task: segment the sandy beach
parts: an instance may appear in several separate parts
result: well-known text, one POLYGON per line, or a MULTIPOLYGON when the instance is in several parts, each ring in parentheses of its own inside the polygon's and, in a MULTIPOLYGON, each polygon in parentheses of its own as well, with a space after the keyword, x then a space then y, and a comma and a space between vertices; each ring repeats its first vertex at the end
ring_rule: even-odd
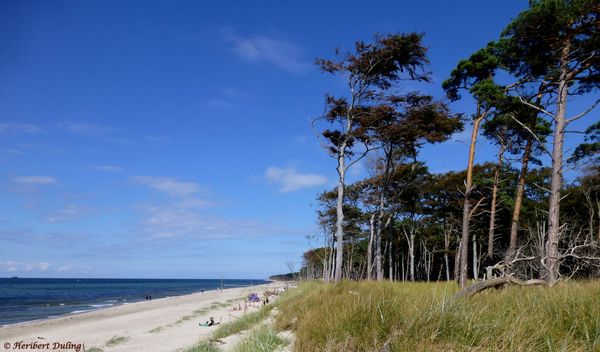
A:
POLYGON ((38 351, 48 350, 57 351, 76 351, 79 345, 81 351, 96 348, 105 351, 144 351, 149 352, 170 351, 179 351, 191 346, 214 331, 217 327, 201 327, 198 323, 205 322, 211 316, 224 324, 242 315, 244 311, 233 311, 232 307, 240 302, 251 292, 261 293, 267 290, 274 290, 284 285, 276 282, 264 285, 211 291, 148 301, 144 301, 78 314, 43 320, 10 325, 0 327, 0 342, 5 350, 38 351))

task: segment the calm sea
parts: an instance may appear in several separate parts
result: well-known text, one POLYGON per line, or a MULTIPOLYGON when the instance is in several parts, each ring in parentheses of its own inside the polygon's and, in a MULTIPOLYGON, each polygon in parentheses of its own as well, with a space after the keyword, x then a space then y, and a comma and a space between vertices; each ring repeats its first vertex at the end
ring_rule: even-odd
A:
MULTIPOLYGON (((217 290, 221 285, 221 279, 62 279, 0 278, 0 325, 8 324, 81 312, 144 300, 146 295, 151 295, 153 299, 187 294, 204 290, 217 290)), ((223 280, 223 288, 229 288, 268 283, 262 280, 223 280)))

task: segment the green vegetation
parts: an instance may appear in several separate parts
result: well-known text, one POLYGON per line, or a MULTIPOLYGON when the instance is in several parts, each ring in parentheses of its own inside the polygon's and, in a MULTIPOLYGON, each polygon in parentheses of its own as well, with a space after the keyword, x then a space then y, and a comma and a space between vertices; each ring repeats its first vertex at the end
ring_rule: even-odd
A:
POLYGON ((127 337, 119 336, 114 336, 109 340, 107 341, 105 345, 108 347, 112 347, 122 343, 128 340, 128 338, 127 337))
POLYGON ((215 340, 223 338, 237 333, 241 331, 250 329, 255 325, 266 319, 274 305, 268 305, 263 307, 259 310, 255 312, 245 314, 238 319, 228 323, 220 325, 218 329, 213 333, 212 339, 215 340))
POLYGON ((88 352, 102 352, 104 351, 100 348, 96 347, 90 347, 92 348, 85 350, 88 352))
POLYGON ((297 278, 300 273, 298 272, 293 272, 295 273, 290 273, 275 275, 270 276, 269 279, 269 280, 280 281, 291 281, 297 279, 297 278))
POLYGON ((262 325, 256 329, 245 339, 235 346, 233 350, 235 352, 270 352, 281 346, 285 346, 288 342, 284 339, 278 336, 275 330, 265 325, 262 325))
POLYGON ((194 316, 195 315, 200 315, 205 314, 210 310, 207 308, 203 308, 193 311, 194 316))
POLYGON ((454 300, 453 295, 457 289, 455 283, 419 283, 353 282, 345 281, 336 285, 328 285, 315 282, 305 283, 276 303, 280 311, 275 325, 278 330, 292 329, 296 335, 294 351, 367 351, 380 350, 388 340, 391 351, 448 351, 452 350, 489 351, 503 350, 512 351, 562 350, 577 351, 598 351, 600 347, 600 315, 596 313, 600 303, 600 282, 566 282, 553 287, 508 287, 499 291, 486 291, 467 300, 454 300))
POLYGON ((212 343, 208 341, 202 341, 195 346, 186 350, 185 352, 219 352, 220 350, 212 343))
POLYGON ((149 331, 151 333, 157 333, 163 330, 165 328, 161 326, 157 326, 159 327, 154 328, 149 331))

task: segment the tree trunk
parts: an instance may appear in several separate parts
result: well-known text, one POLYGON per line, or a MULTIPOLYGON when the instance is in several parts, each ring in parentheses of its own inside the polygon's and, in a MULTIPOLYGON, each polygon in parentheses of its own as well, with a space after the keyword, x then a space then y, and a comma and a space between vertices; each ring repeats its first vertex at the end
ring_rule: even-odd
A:
POLYGON ((461 246, 460 235, 457 242, 458 243, 458 247, 456 253, 455 252, 454 269, 454 273, 453 271, 454 279, 457 280, 458 280, 460 273, 460 256, 462 252, 461 250, 461 246))
POLYGON ((410 281, 415 281, 415 265, 414 244, 415 237, 414 234, 414 229, 411 229, 408 233, 404 227, 403 231, 407 240, 409 252, 409 275, 410 281))
POLYGON ((384 202, 384 197, 383 192, 380 196, 380 207, 377 222, 377 230, 375 238, 375 265, 376 277, 377 281, 382 281, 384 276, 383 272, 382 259, 382 240, 383 226, 384 208, 383 210, 384 202))
POLYGON ((403 282, 406 281, 405 269, 404 260, 404 256, 402 252, 401 254, 401 279, 403 282))
MULTIPOLYGON (((516 251, 517 236, 519 228, 519 221, 523 198, 524 195, 525 179, 528 172, 528 165, 533 147, 533 136, 529 136, 527 140, 523 155, 521 168, 518 182, 516 192, 511 226, 509 247, 508 250, 508 254, 511 255, 516 251)), ((532 124, 535 129, 535 123, 532 123, 532 124)), ((533 128, 531 132, 535 132, 533 128)))
POLYGON ((390 175, 393 169, 393 151, 392 147, 385 147, 385 165, 384 172, 382 176, 382 180, 383 182, 380 189, 379 207, 379 211, 377 225, 377 230, 375 238, 375 267, 377 280, 380 281, 384 279, 384 270, 382 264, 382 232, 389 222, 389 217, 388 222, 384 227, 383 218, 385 214, 385 201, 390 175))
POLYGON ((392 257, 393 259, 392 252, 392 241, 390 241, 389 244, 388 260, 389 262, 389 279, 391 283, 393 280, 393 264, 392 257))
POLYGON ((509 283, 518 285, 523 286, 544 285, 548 284, 543 280, 531 280, 523 281, 516 278, 512 276, 505 276, 507 277, 497 278, 491 279, 477 283, 456 293, 454 296, 455 299, 464 298, 468 298, 474 295, 487 289, 494 288, 498 288, 503 286, 509 283))
POLYGON ((459 274, 458 281, 461 288, 466 287, 468 264, 468 241, 469 237, 470 207, 470 196, 472 189, 473 168, 477 138, 480 124, 485 117, 487 112, 477 114, 479 115, 474 122, 470 145, 467 172, 467 178, 465 184, 465 196, 463 208, 462 229, 462 234, 460 242, 460 253, 458 257, 459 261, 459 274))
POLYGON ((444 261, 446 272, 446 281, 450 281, 450 274, 449 261, 448 254, 450 242, 450 235, 448 230, 444 227, 444 261))
POLYGON ((338 170, 339 179, 337 191, 336 218, 336 242, 337 247, 334 276, 334 280, 336 283, 340 281, 342 277, 343 259, 343 246, 344 234, 343 225, 344 217, 343 206, 345 186, 345 174, 346 170, 345 161, 345 154, 346 142, 344 141, 339 148, 338 163, 337 172, 338 170))
POLYGON ((555 126, 553 134, 552 168, 551 173, 551 182, 549 206, 548 233, 545 249, 545 267, 547 271, 547 281, 551 286, 558 280, 559 274, 559 254, 558 247, 560 236, 560 206, 562 183, 562 169, 564 137, 564 131, 567 125, 566 116, 566 107, 569 87, 567 81, 570 46, 568 44, 563 47, 561 55, 561 61, 560 76, 558 84, 556 113, 554 118, 555 126))
POLYGON ((367 252, 367 280, 372 280, 373 262, 373 257, 372 253, 373 249, 374 234, 375 230, 374 228, 375 214, 373 214, 370 219, 370 233, 367 252))
POLYGON ((473 277, 476 281, 478 279, 479 267, 478 257, 476 236, 474 235, 472 236, 473 250, 472 252, 473 256, 473 277))
POLYGON ((487 254, 489 258, 493 258, 494 244, 494 238, 496 225, 495 224, 496 214, 497 196, 499 184, 500 173, 503 163, 503 156, 506 149, 504 142, 501 142, 500 149, 498 155, 498 163, 494 175, 494 181, 493 185, 491 205, 490 210, 490 221, 488 237, 488 248, 487 254))
POLYGON ((328 257, 327 274, 327 278, 326 282, 330 282, 333 280, 333 276, 335 265, 335 240, 333 239, 332 238, 330 252, 328 257))

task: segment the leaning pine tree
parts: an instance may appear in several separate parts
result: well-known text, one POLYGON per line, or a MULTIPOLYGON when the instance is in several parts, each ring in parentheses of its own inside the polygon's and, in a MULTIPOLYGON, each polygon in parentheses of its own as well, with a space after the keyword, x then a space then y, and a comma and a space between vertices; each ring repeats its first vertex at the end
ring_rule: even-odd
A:
POLYGON ((365 124, 366 118, 377 110, 379 98, 394 90, 401 79, 428 81, 429 77, 423 68, 427 64, 426 49, 422 44, 422 35, 414 33, 409 34, 377 35, 373 43, 356 42, 354 52, 343 55, 338 52, 335 60, 317 59, 316 63, 323 71, 343 77, 349 90, 345 96, 337 97, 326 95, 326 110, 321 119, 329 123, 332 128, 324 130, 323 136, 327 142, 327 147, 332 157, 336 158, 338 178, 336 210, 334 273, 332 278, 336 283, 342 279, 344 241, 344 213, 343 209, 347 170, 366 155, 371 147, 365 124))
POLYGON ((504 30, 499 45, 503 63, 509 72, 518 79, 513 90, 517 96, 525 96, 532 90, 542 97, 541 101, 552 103, 542 105, 534 104, 522 98, 523 103, 537 110, 553 123, 552 149, 549 153, 552 163, 550 194, 548 210, 548 232, 546 237, 544 257, 542 261, 545 269, 544 279, 552 286, 559 278, 559 267, 561 259, 559 244, 561 237, 560 210, 561 192, 563 185, 563 166, 565 133, 569 124, 587 115, 600 103, 600 99, 596 94, 586 110, 574 115, 567 114, 567 106, 570 98, 583 95, 594 96, 593 92, 600 88, 600 2, 596 0, 530 0, 530 8, 522 13, 504 30))

